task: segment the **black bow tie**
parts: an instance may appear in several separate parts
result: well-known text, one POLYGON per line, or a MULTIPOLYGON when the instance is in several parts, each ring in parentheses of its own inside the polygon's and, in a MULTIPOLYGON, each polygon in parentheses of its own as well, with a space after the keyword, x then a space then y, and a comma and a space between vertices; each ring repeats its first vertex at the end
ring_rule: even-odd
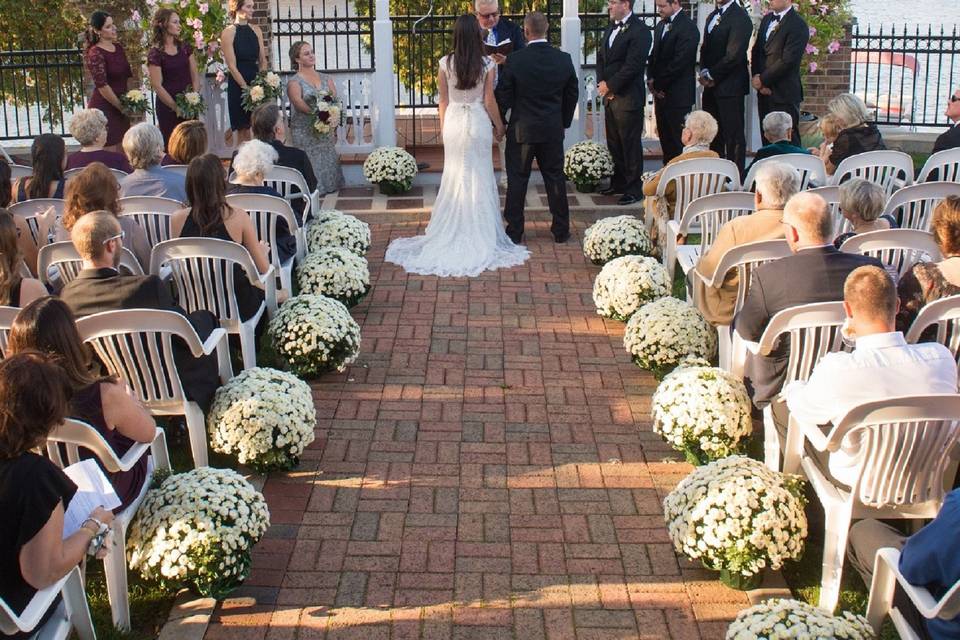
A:
POLYGON ((777 14, 773 14, 772 19, 773 22, 779 23, 781 19, 782 16, 781 16, 777 14))
POLYGON ((615 22, 614 23, 614 27, 615 29, 619 29, 623 27, 625 24, 625 22, 621 21, 617 21, 615 22))

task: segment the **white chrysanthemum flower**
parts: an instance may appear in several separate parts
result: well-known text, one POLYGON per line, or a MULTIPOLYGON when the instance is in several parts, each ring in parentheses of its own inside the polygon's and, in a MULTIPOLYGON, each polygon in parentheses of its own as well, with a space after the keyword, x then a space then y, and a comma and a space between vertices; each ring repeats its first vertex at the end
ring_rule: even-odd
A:
POLYGON ((300 292, 304 294, 319 294, 338 300, 348 307, 354 307, 370 289, 370 275, 366 259, 355 254, 346 248, 327 246, 308 253, 303 261, 297 266, 296 275, 300 292))
POLYGON ((327 247, 335 247, 347 249, 359 256, 364 256, 370 247, 371 239, 370 228, 368 224, 355 217, 333 209, 319 210, 311 219, 305 231, 308 252, 314 252, 327 247))
POLYGON ((845 611, 840 615, 834 616, 812 605, 794 599, 769 599, 741 611, 727 629, 726 640, 764 640, 771 638, 786 640, 818 640, 822 638, 837 640, 869 640, 876 637, 866 618, 845 611))
POLYGON ((564 155, 564 172, 567 178, 578 185, 594 185, 604 178, 613 175, 614 169, 613 158, 606 146, 590 141, 582 141, 571 146, 564 155))
POLYGON ((584 255, 595 264, 600 265, 604 264, 615 258, 626 255, 650 255, 653 250, 653 245, 649 235, 642 221, 630 215, 624 215, 601 219, 586 229, 584 233, 583 248, 584 255))
POLYGON ((306 294, 291 298, 283 304, 268 326, 268 333, 276 351, 297 375, 308 378, 313 378, 332 370, 342 370, 358 356, 360 341, 360 328, 345 306, 339 301, 319 295, 306 294))
POLYGON ((670 283, 668 274, 659 261, 649 257, 631 255, 617 258, 607 263, 594 280, 593 299, 599 315, 625 321, 643 304, 670 295, 670 283))
POLYGON ((395 184, 405 190, 409 189, 413 179, 418 171, 416 161, 413 156, 401 148, 397 147, 381 147, 376 149, 368 156, 363 165, 363 175, 371 184, 378 184, 384 182, 395 184))
POLYGON ((632 355, 635 363, 642 368, 652 371, 659 379, 689 356, 711 360, 715 354, 717 347, 717 332, 703 317, 697 309, 684 302, 672 297, 665 297, 640 307, 631 317, 626 326, 623 340, 626 351, 632 355))

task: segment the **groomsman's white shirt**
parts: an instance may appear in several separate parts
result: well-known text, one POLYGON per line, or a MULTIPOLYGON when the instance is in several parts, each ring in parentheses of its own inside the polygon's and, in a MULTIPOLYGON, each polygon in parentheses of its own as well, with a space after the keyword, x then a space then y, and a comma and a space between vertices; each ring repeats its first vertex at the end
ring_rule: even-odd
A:
POLYGON ((772 34, 780 25, 782 23, 783 19, 788 12, 792 10, 793 6, 792 5, 784 10, 780 12, 773 14, 779 17, 779 21, 771 21, 766 32, 765 41, 769 41, 772 34))
POLYGON ((715 27, 717 23, 721 20, 724 13, 732 4, 733 0, 727 0, 726 3, 717 7, 717 12, 711 20, 707 27, 707 33, 711 33, 715 27))
MULTIPOLYGON (((622 27, 615 27, 611 33, 608 40, 608 48, 613 46, 615 39, 622 29, 622 27)), ((624 24, 631 19, 632 15, 632 11, 620 22, 624 24)))

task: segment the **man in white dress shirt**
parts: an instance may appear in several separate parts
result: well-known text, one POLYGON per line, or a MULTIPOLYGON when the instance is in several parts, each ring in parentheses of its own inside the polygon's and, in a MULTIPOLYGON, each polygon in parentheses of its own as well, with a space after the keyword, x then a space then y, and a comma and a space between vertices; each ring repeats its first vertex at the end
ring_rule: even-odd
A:
MULTIPOLYGON (((839 352, 825 355, 816 366, 807 382, 792 382, 782 391, 791 415, 804 423, 825 425, 838 422, 852 407, 890 397, 957 392, 957 365, 950 351, 939 343, 907 344, 902 333, 894 330, 899 303, 894 283, 886 270, 873 266, 862 266, 851 272, 844 285, 844 307, 847 317, 845 335, 856 340, 856 348, 852 353, 839 352)), ((830 456, 829 470, 836 480, 849 485, 855 482, 859 447, 857 442, 845 440, 840 450, 830 456)))

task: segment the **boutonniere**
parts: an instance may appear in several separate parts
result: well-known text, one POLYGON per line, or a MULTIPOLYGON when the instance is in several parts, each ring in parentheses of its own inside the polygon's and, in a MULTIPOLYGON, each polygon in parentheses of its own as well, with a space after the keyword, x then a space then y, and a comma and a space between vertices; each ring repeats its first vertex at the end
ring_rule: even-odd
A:
POLYGON ((624 33, 629 27, 629 23, 627 22, 625 22, 621 28, 621 33, 624 33))

